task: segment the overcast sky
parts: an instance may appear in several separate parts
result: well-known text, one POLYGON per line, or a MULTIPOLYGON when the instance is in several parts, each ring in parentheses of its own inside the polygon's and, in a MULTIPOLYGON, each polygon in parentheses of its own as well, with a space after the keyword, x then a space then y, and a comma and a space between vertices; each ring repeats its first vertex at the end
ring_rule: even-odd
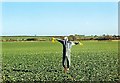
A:
POLYGON ((69 35, 74 34, 89 35, 93 35, 112 34, 110 35, 118 34, 118 3, 116 2, 10 2, 12 3, 6 2, 8 3, 2 3, 2 13, 3 23, 2 35, 45 35, 69 35))

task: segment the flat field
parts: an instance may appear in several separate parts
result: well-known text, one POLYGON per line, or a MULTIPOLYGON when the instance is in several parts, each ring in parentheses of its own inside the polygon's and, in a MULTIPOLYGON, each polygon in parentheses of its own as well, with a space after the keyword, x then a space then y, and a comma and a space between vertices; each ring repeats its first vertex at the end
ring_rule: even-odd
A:
POLYGON ((117 81, 119 80, 118 71, 118 42, 116 41, 82 41, 83 45, 84 44, 83 46, 77 45, 72 47, 71 52, 71 64, 69 72, 65 74, 64 72, 63 74, 62 59, 62 46, 60 43, 56 42, 56 43, 47 42, 43 41, 45 42, 3 42, 2 45, 2 75, 3 81, 65 81, 73 81, 71 80, 78 81, 117 81))

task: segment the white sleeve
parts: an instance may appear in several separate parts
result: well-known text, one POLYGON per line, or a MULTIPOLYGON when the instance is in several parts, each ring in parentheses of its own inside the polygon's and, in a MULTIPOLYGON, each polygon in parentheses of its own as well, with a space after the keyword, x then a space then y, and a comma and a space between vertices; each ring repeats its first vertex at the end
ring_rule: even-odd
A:
POLYGON ((71 45, 75 45, 75 43, 71 41, 71 45))

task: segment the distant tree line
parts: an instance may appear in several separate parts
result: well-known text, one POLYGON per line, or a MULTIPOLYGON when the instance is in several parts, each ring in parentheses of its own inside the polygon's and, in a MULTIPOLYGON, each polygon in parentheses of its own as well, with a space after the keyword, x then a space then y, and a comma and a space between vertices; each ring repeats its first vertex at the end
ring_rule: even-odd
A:
POLYGON ((95 36, 91 35, 91 36, 80 35, 74 34, 76 35, 72 35, 68 36, 69 40, 75 41, 79 40, 77 41, 82 40, 120 40, 120 35, 107 35, 103 34, 102 36, 93 35, 95 36))
MULTIPOLYGON (((7 41, 51 41, 52 37, 63 39, 64 39, 65 36, 41 36, 43 37, 39 36, 30 36, 32 37, 24 36, 26 37, 21 36, 17 37, 18 36, 12 36, 8 37, 10 36, 4 36, 6 37, 3 36, 0 40, 0 41, 4 41, 2 42, 7 41)), ((102 36, 93 35, 89 36, 74 34, 76 35, 69 35, 68 38, 69 40, 74 41, 87 40, 96 40, 100 41, 105 40, 120 40, 120 35, 107 35, 103 34, 102 36)))

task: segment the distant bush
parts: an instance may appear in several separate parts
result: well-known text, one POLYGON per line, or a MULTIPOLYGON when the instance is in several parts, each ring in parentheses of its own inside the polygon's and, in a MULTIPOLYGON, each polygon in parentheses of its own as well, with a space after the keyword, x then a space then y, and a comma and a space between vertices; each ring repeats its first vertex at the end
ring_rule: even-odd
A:
POLYGON ((37 41, 39 39, 35 38, 30 38, 26 39, 26 41, 37 41))

